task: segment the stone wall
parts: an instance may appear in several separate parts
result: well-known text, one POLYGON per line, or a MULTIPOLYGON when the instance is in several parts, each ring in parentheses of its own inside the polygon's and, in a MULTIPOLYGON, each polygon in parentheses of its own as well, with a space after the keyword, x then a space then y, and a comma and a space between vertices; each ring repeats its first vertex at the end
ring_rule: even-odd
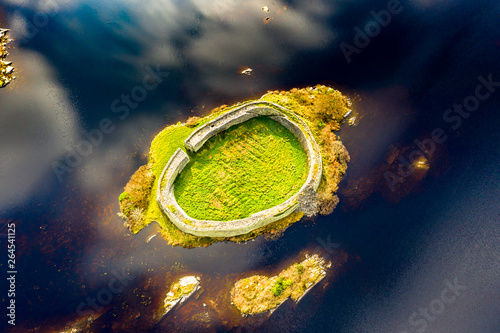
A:
MULTIPOLYGON (((250 102, 229 111, 216 118, 195 130, 185 141, 184 144, 186 148, 193 152, 198 151, 208 139, 216 134, 225 130, 234 125, 241 123, 258 116, 280 116, 284 115, 268 106, 261 107, 258 105, 266 105, 268 102, 250 102)), ((268 103, 272 105, 277 105, 272 103, 268 103)))
POLYGON ((210 137, 235 125, 257 116, 267 116, 283 125, 297 136, 308 157, 309 172, 306 181, 297 193, 279 205, 253 214, 247 218, 229 221, 218 221, 194 219, 187 215, 177 202, 174 195, 174 182, 177 176, 183 169, 189 161, 188 155, 180 148, 173 154, 164 169, 158 183, 157 196, 157 201, 162 210, 177 227, 184 232, 198 236, 219 237, 230 237, 245 234, 268 224, 282 219, 295 211, 299 205, 301 199, 309 197, 303 194, 312 191, 316 191, 321 180, 322 170, 322 163, 320 149, 306 123, 287 109, 273 103, 262 101, 258 101, 245 104, 227 112, 198 128, 184 142, 186 148, 194 152, 200 149, 210 137))

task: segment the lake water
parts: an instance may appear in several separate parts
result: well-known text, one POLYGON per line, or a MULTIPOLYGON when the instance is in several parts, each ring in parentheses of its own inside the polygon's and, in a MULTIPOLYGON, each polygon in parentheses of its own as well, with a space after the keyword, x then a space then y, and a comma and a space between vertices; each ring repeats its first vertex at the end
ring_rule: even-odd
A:
POLYGON ((10 326, 3 314, 0 329, 15 332, 56 332, 82 317, 97 316, 92 332, 226 331, 249 332, 500 332, 499 300, 500 201, 499 138, 500 74, 500 3, 496 1, 375 1, 185 1, 69 1, 63 0, 28 2, 5 0, 0 5, 0 27, 10 28, 13 39, 8 59, 15 64, 18 79, 0 91, 0 228, 2 248, 2 307, 7 307, 7 223, 16 223, 16 327, 10 326), (344 125, 338 133, 351 155, 348 172, 339 187, 340 204, 330 216, 299 222, 287 229, 281 237, 270 240, 262 236, 245 244, 217 243, 207 248, 187 249, 167 245, 152 224, 135 236, 129 233, 118 216, 118 197, 132 173, 144 163, 151 139, 165 126, 195 115, 203 115, 216 106, 258 97, 270 90, 286 90, 320 83, 334 86, 352 98, 357 126, 344 125), (345 252, 352 258, 296 306, 287 304, 266 321, 242 320, 228 302, 230 286, 239 278, 257 273, 273 274, 305 254, 319 250, 335 262, 345 252), (174 277, 186 274, 201 274, 204 293, 154 327, 149 315, 174 277), (443 142, 427 146, 429 170, 417 170, 387 181, 388 171, 395 175, 418 147, 416 141, 426 143, 435 133, 443 142), (74 149, 84 149, 86 157, 66 159, 74 149), (455 103, 464 105, 462 113, 451 113, 455 103), (357 36, 359 29, 370 33, 366 38, 357 36), (87 298, 102 300, 92 307, 87 298), (251 75, 240 74, 248 67, 253 69, 251 75), (376 15, 383 24, 373 24, 376 15))

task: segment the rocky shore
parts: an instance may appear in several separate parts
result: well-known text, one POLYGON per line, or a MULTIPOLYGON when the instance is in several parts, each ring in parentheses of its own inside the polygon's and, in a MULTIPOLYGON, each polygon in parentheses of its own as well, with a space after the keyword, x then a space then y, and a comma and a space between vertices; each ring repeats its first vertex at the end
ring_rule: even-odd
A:
POLYGON ((6 86, 15 78, 13 75, 14 71, 14 67, 13 67, 11 62, 4 60, 8 55, 7 46, 10 41, 8 37, 8 31, 10 30, 0 28, 0 89, 6 86))

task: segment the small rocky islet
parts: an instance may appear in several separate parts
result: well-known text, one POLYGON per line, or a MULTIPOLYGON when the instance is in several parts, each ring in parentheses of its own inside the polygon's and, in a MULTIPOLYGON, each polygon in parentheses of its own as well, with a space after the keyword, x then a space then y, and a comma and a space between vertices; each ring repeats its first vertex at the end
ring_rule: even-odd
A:
POLYGON ((8 44, 11 40, 9 39, 8 34, 9 30, 0 28, 0 89, 6 86, 15 78, 14 73, 14 68, 11 61, 5 60, 9 53, 7 51, 8 44))
POLYGON ((231 302, 239 310, 242 315, 254 315, 269 312, 270 315, 281 305, 290 298, 297 303, 315 286, 326 276, 328 270, 331 266, 331 262, 328 262, 323 258, 316 254, 310 256, 306 254, 306 258, 302 261, 291 265, 277 275, 269 277, 262 275, 254 275, 237 281, 231 291, 231 302))

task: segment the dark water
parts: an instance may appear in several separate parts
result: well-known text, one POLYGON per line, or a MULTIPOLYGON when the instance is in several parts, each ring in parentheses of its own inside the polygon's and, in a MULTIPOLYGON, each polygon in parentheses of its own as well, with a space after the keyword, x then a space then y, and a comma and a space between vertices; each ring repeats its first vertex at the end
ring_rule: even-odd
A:
MULTIPOLYGON (((6 223, 15 223, 17 252, 16 326, 11 328, 3 314, 0 328, 15 332, 62 330, 66 323, 93 313, 101 314, 99 331, 221 331, 239 323, 226 301, 231 282, 248 272, 272 272, 306 252, 319 248, 334 260, 339 253, 320 247, 326 242, 340 243, 342 249, 359 260, 296 306, 283 307, 270 320, 233 331, 294 332, 420 332, 500 332, 499 290, 499 125, 500 87, 481 88, 482 95, 489 93, 472 114, 446 121, 443 117, 454 104, 470 101, 483 79, 500 82, 500 4, 496 1, 402 1, 402 10, 347 61, 341 49, 342 42, 355 46, 355 27, 362 29, 374 18, 370 12, 388 8, 387 1, 181 1, 41 1, 24 3, 8 0, 0 3, 0 26, 11 28, 14 41, 9 58, 18 69, 16 82, 0 91, 0 233, 6 234, 6 223), (340 187, 340 204, 332 215, 293 225, 280 237, 271 241, 262 237, 246 244, 221 243, 198 249, 171 248, 159 235, 147 243, 146 239, 157 232, 155 225, 131 236, 118 217, 118 195, 135 169, 144 163, 151 138, 165 125, 208 112, 211 107, 260 96, 268 90, 285 90, 319 83, 333 85, 352 97, 359 126, 344 126, 339 133, 351 155, 348 172, 340 187), (178 319, 165 320, 151 329, 147 319, 155 302, 176 274, 201 274, 207 288, 200 298, 180 310, 178 319), (389 165, 391 153, 406 157, 438 127, 448 136, 428 157, 430 168, 427 173, 416 171, 391 190, 383 175, 386 171, 397 172, 400 160, 389 165), (68 150, 74 149, 105 120, 112 126, 82 160, 67 164, 68 150), (122 291, 113 294, 109 305, 93 310, 86 299, 102 295, 115 275, 126 272, 130 278, 122 291), (450 303, 440 302, 447 280, 464 286, 450 303), (157 87, 143 90, 145 78, 151 84, 151 71, 157 71, 157 87), (210 312, 209 329, 192 314, 210 312), (54 162, 67 166, 66 172, 54 173, 54 162), (418 312, 433 306, 435 313, 426 317, 418 312), (238 73, 248 66, 254 70, 250 77, 238 73), (122 94, 140 96, 127 104, 122 94), (266 4, 270 13, 260 10, 266 4)), ((7 239, 2 237, 2 309, 7 307, 7 239)))

